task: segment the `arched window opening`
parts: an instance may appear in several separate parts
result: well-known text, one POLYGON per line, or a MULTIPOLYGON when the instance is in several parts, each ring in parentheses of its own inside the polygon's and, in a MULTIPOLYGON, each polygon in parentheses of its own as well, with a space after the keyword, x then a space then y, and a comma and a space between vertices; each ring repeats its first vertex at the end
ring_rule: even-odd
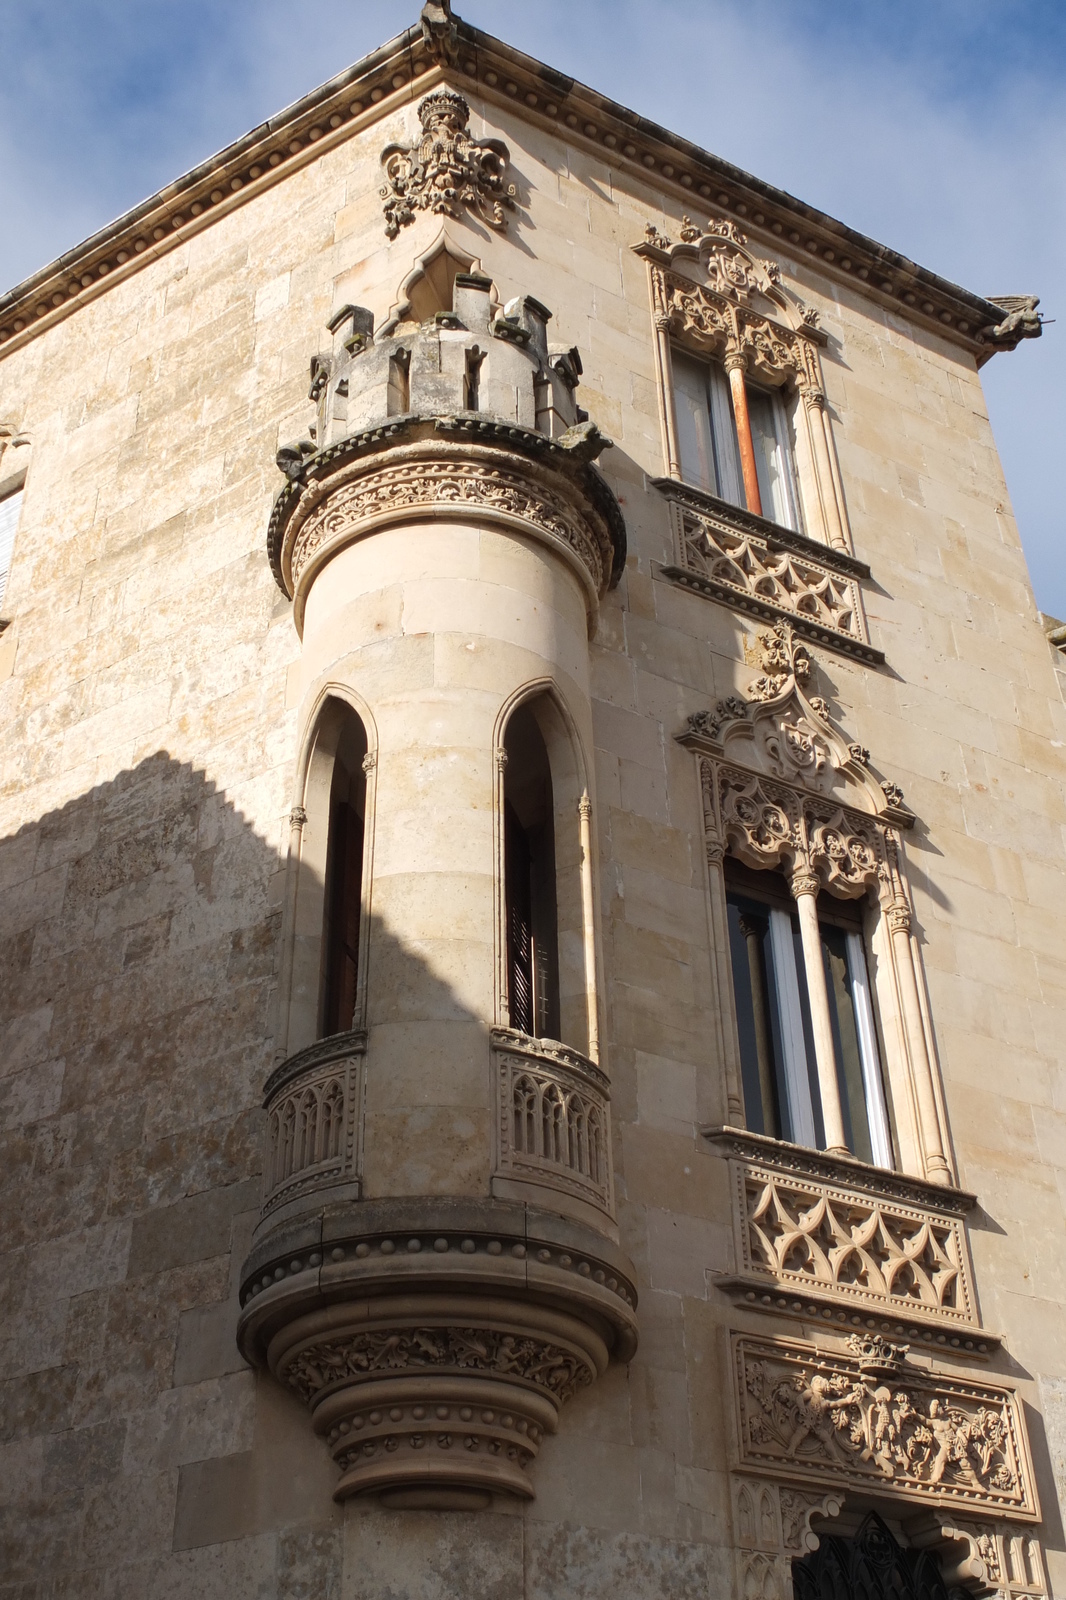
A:
MULTIPOLYGON (((751 1130, 810 1147, 825 1148, 826 1140, 805 954, 796 905, 781 873, 754 871, 731 859, 726 864, 726 899, 745 1117, 751 1130)), ((817 917, 840 1104, 848 1150, 864 1162, 887 1167, 894 1165, 866 956, 861 902, 837 900, 822 893, 818 898, 817 917)))
POLYGON ((530 705, 521 705, 509 719, 505 736, 506 764, 504 782, 504 838, 508 1000, 511 1026, 533 1037, 560 1037, 559 965, 554 800, 551 770, 545 741, 530 705))
POLYGON ((854 1537, 820 1534, 818 1550, 791 1563, 795 1600, 845 1600, 854 1595, 867 1600, 949 1600, 949 1592, 940 1571, 936 1556, 932 1550, 903 1548, 878 1515, 870 1512, 854 1537))
POLYGON ((796 530, 800 528, 793 446, 788 410, 781 391, 742 381, 744 421, 743 431, 750 439, 758 503, 752 504, 752 484, 746 486, 737 413, 737 399, 723 364, 675 351, 672 356, 677 435, 682 475, 689 482, 731 504, 757 512, 780 525, 796 530))
POLYGON ((366 810, 366 779, 363 764, 368 745, 361 720, 349 710, 344 716, 334 756, 329 801, 329 833, 326 869, 322 1018, 321 1035, 327 1036, 352 1029, 358 990, 363 859, 366 810))

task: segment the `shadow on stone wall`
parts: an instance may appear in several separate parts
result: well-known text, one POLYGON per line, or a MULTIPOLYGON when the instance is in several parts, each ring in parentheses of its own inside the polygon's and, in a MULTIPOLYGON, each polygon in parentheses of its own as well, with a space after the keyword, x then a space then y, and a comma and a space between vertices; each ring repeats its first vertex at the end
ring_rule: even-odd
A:
MULTIPOLYGON (((0 1272, 0 1594, 33 1597, 235 1593, 328 1594, 339 1573, 338 1520, 330 1503, 333 1470, 295 1400, 245 1369, 233 1343, 235 1277, 259 1208, 261 1086, 270 1065, 275 954, 280 913, 278 856, 203 773, 160 752, 0 842, 0 1183, 5 1253, 0 1272), (214 1535, 232 1544, 178 1552, 180 1509, 205 1461, 225 1462, 230 1492, 216 1509, 214 1535), (254 1463, 282 1448, 290 1464, 267 1497, 256 1490, 254 1463)), ((193 1528, 183 1542, 206 1546, 193 1528)))

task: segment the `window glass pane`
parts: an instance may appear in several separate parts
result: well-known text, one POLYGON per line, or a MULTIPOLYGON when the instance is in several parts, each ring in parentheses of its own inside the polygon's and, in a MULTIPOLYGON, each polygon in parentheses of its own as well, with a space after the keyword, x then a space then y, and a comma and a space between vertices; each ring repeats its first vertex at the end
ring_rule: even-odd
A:
POLYGON ((892 1166, 883 1095, 861 935, 822 922, 822 944, 833 1025, 839 1087, 849 1147, 859 1159, 882 1166, 892 1166))
POLYGON ((782 1090, 778 1036, 771 1015, 770 956, 767 946, 769 927, 767 909, 731 896, 727 898, 731 957, 739 1038, 746 1125, 753 1130, 774 1137, 784 1136, 779 1111, 782 1090))
POLYGON ((15 533, 21 507, 23 491, 19 490, 0 501, 0 603, 2 603, 12 556, 15 533))
POLYGON ((748 386, 747 394, 758 481, 764 516, 783 526, 795 529, 796 525, 791 477, 791 462, 784 408, 779 395, 748 386))
POLYGON ((707 365, 673 351, 672 358, 676 422, 681 470, 685 480, 712 493, 718 493, 710 426, 707 365))
POLYGON ((736 427, 728 376, 720 364, 711 362, 709 369, 712 431, 719 496, 730 503, 742 507, 746 506, 736 427))

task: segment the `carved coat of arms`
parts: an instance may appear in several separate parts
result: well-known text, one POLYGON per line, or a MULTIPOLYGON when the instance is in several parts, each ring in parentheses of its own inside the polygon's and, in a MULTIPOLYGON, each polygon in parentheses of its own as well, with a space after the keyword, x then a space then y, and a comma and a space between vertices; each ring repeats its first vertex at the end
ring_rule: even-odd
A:
POLYGON ((415 145, 406 147, 390 143, 381 154, 387 184, 381 189, 387 236, 391 239, 421 211, 457 217, 463 205, 474 211, 490 226, 501 231, 507 227, 507 211, 515 208, 515 186, 506 181, 509 153, 501 140, 475 141, 468 129, 470 106, 462 96, 444 89, 427 96, 417 108, 424 133, 415 145))

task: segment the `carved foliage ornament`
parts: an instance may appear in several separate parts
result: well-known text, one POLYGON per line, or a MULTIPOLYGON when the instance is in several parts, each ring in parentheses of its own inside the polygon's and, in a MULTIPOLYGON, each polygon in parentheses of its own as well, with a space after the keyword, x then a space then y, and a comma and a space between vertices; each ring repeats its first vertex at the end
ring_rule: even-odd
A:
POLYGON ((281 1376, 308 1403, 328 1387, 378 1375, 445 1369, 519 1378, 549 1392, 559 1403, 571 1398, 578 1388, 590 1384, 597 1374, 580 1356, 542 1340, 471 1327, 423 1328, 373 1331, 313 1345, 297 1353, 287 1365, 281 1376))
POLYGON ((382 154, 386 182, 381 191, 387 236, 391 239, 421 211, 457 217, 465 205, 498 232, 507 228, 507 212, 515 209, 516 187, 506 181, 509 154, 505 144, 498 140, 477 141, 469 133, 470 106, 462 96, 444 89, 427 96, 417 108, 423 131, 415 146, 387 145, 382 154))
POLYGON ((528 471, 514 471, 466 459, 400 463, 370 469, 353 482, 335 490, 321 508, 311 514, 297 533, 291 556, 292 581, 296 585, 305 566, 320 547, 345 534, 352 526, 380 512, 395 513, 399 506, 424 507, 453 506, 500 512, 530 523, 553 541, 567 548, 587 569, 597 588, 603 587, 610 569, 610 553, 596 542, 584 521, 562 497, 545 486, 531 487, 528 471))
POLYGON ((1015 1394, 1005 1388, 943 1376, 907 1363, 907 1347, 855 1336, 848 1340, 846 1352, 829 1352, 793 1341, 761 1341, 738 1336, 734 1342, 742 1467, 772 1469, 775 1474, 856 1487, 889 1486, 900 1497, 937 1504, 973 1505, 977 1509, 1037 1520, 1039 1513, 1028 1464, 1023 1423, 1015 1394))
MULTIPOLYGON (((798 818, 797 803, 760 785, 760 779, 778 780, 814 794, 848 801, 839 811, 808 810, 815 850, 839 863, 838 880, 856 882, 855 868, 868 880, 873 863, 868 850, 879 850, 863 809, 876 817, 892 811, 892 822, 910 822, 899 785, 876 779, 870 769, 870 753, 835 729, 828 700, 810 691, 812 657, 787 621, 757 636, 754 658, 757 674, 747 687, 744 699, 735 695, 718 702, 714 709, 690 715, 687 739, 711 741, 746 771, 733 781, 749 785, 752 804, 770 802, 798 818)), ((712 803, 707 812, 708 829, 720 837, 717 807, 712 803)), ((802 843, 798 830, 792 828, 792 844, 802 843)), ((744 822, 734 807, 729 817, 744 822)))

